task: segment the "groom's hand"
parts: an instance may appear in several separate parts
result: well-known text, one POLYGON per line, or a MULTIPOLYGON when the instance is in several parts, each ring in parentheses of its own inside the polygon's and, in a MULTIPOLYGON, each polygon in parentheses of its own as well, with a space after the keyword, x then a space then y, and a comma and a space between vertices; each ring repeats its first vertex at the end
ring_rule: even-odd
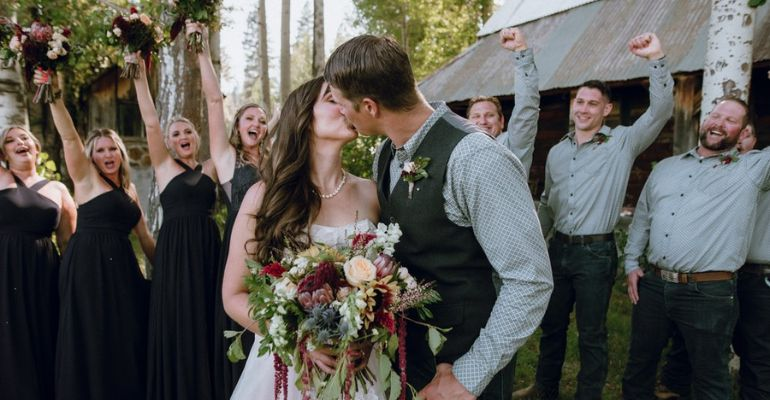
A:
POLYGON ((447 363, 439 363, 436 368, 436 374, 431 382, 418 393, 420 397, 426 400, 476 400, 476 397, 469 392, 457 379, 452 372, 452 365, 447 363))

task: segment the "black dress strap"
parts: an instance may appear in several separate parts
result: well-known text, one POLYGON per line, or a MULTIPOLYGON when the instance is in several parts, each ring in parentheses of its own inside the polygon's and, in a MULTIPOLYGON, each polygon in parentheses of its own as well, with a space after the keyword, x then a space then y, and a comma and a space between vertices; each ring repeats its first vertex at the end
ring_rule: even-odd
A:
POLYGON ((113 182, 113 181, 103 174, 104 173, 99 172, 99 174, 106 183, 113 189, 121 189, 121 187, 120 187, 113 182))
POLYGON ((49 180, 45 179, 42 180, 32 185, 29 189, 34 191, 37 192, 44 186, 50 182, 49 180))
POLYGON ((186 171, 190 171, 197 170, 201 168, 202 168, 202 164, 200 162, 195 168, 191 168, 189 165, 178 159, 174 159, 177 163, 178 164, 186 171))
POLYGON ((12 174, 14 180, 18 187, 26 187, 26 186, 23 181, 18 177, 15 174, 11 173, 11 176, 12 174))

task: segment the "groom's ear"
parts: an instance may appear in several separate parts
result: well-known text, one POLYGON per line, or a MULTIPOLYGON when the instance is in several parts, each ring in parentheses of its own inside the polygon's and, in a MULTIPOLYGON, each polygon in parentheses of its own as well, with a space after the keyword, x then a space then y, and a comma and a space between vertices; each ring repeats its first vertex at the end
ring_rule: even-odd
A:
POLYGON ((372 118, 376 118, 380 115, 380 111, 379 104, 374 100, 370 98, 366 97, 361 100, 361 106, 362 110, 369 114, 372 118))

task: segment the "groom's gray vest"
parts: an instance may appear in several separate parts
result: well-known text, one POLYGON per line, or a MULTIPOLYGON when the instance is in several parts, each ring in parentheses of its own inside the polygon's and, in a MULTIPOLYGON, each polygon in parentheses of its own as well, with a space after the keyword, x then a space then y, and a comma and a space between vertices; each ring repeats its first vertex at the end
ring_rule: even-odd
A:
MULTIPOLYGON (((386 140, 379 155, 378 172, 378 195, 381 208, 381 221, 385 223, 398 222, 403 234, 395 249, 395 256, 418 280, 435 281, 442 299, 441 303, 431 306, 434 316, 431 323, 440 327, 453 328, 447 335, 447 341, 435 361, 452 363, 468 351, 486 323, 496 299, 496 294, 492 279, 493 269, 470 227, 461 227, 450 221, 446 215, 444 205, 443 188, 446 180, 447 164, 453 149, 469 133, 479 130, 452 112, 447 112, 428 132, 414 156, 430 157, 430 161, 426 169, 429 176, 416 182, 411 199, 408 198, 408 184, 400 178, 393 191, 389 194, 390 181, 389 164, 393 157, 391 141, 386 140)), ((424 361, 415 358, 429 357, 428 363, 433 363, 430 353, 423 354, 427 345, 423 330, 411 323, 407 340, 410 345, 409 363, 424 361), (415 353, 415 346, 424 347, 415 353)), ((418 378, 410 375, 409 381, 419 388, 427 382, 413 381, 418 378)), ((433 375, 426 371, 429 376, 424 377, 429 381, 433 375)))

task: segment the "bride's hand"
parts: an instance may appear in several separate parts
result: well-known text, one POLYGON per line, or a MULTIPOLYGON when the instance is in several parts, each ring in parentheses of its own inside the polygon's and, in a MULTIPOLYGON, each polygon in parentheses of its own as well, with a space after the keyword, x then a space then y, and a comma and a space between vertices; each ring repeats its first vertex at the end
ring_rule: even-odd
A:
POLYGON ((335 372, 337 360, 335 355, 332 350, 328 348, 322 347, 307 353, 309 358, 312 363, 322 371, 329 374, 333 374, 335 372))

